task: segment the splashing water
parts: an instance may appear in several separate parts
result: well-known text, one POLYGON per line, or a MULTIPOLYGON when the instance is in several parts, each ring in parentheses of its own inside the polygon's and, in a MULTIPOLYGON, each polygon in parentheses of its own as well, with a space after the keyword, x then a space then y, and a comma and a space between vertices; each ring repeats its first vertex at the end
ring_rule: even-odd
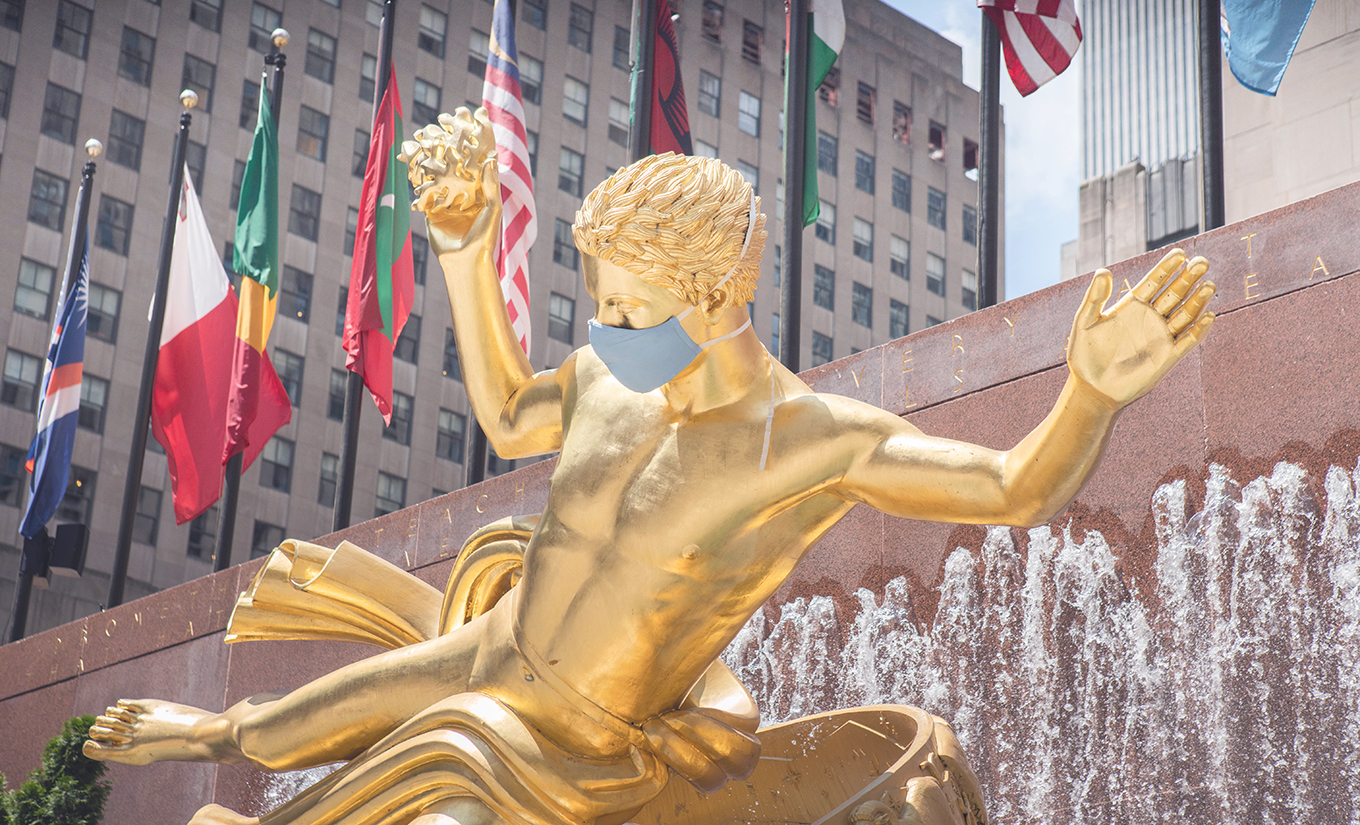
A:
POLYGON ((1068 527, 1030 529, 1023 559, 1008 528, 990 528, 978 558, 960 547, 946 558, 937 611, 928 629, 918 622, 905 577, 888 582, 880 598, 864 588, 854 593, 854 615, 839 616, 830 597, 798 598, 782 605, 775 624, 758 611, 723 656, 758 698, 766 725, 830 709, 885 702, 917 705, 952 721, 983 783, 993 821, 1000 823, 1223 823, 1227 825, 1360 825, 1360 471, 1330 467, 1321 486, 1326 502, 1313 501, 1307 472, 1283 461, 1269 474, 1239 487, 1225 466, 1210 465, 1203 507, 1188 518, 1185 481, 1163 484, 1152 498, 1156 543, 1151 592, 1140 593, 1118 569, 1118 551, 1095 529, 1079 540, 1068 527))

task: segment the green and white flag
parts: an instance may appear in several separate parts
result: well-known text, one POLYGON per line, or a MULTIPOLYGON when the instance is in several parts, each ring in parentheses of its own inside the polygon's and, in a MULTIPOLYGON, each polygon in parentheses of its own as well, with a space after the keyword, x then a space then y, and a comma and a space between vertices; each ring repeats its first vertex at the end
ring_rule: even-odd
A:
MULTIPOLYGON (((817 178, 817 150, 816 93, 833 66, 844 43, 845 31, 844 11, 841 0, 810 0, 811 31, 807 67, 807 95, 805 124, 805 159, 803 189, 803 226, 809 225, 816 221, 820 211, 817 178)), ((788 88, 786 83, 784 111, 788 111, 788 88)), ((790 57, 786 52, 786 67, 790 57)), ((792 74, 786 71, 786 78, 792 74)))

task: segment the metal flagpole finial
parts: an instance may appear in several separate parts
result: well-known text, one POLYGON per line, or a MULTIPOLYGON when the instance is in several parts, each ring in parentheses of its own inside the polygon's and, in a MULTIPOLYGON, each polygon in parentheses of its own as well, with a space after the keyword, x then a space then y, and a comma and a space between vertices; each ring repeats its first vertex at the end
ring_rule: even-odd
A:
POLYGON ((187 110, 195 108, 199 102, 199 96, 193 89, 186 89, 181 92, 179 98, 182 106, 187 110))
POLYGON ((279 49, 282 49, 288 45, 290 38, 289 32, 283 28, 275 28, 271 35, 274 46, 279 49))
POLYGON ((85 149, 88 155, 91 159, 99 157, 103 153, 104 146, 102 142, 96 138, 91 138, 85 142, 85 149))

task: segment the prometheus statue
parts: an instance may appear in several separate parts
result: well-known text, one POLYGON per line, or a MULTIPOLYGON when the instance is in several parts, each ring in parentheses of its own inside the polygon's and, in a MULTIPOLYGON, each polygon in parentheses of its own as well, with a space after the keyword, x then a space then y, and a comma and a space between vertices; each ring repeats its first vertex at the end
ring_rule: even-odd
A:
MULTIPOLYGON (((763 790, 756 704, 717 657, 814 544, 859 502, 905 518, 1029 526, 1047 522, 1076 494, 1096 466, 1120 410, 1150 390, 1210 329, 1208 263, 1174 250, 1111 308, 1111 274, 1097 272, 1073 323, 1067 357, 1070 375, 1050 415, 1005 453, 927 435, 895 415, 858 401, 812 391, 766 352, 747 317, 767 236, 759 199, 737 173, 716 159, 652 156, 617 171, 586 198, 572 226, 594 310, 590 340, 555 370, 534 373, 511 328, 494 263, 501 224, 501 193, 492 132, 484 114, 461 109, 407 141, 403 154, 445 278, 469 399, 497 454, 508 457, 560 452, 543 514, 491 525, 468 540, 444 594, 345 543, 337 550, 286 541, 239 602, 227 639, 350 638, 393 648, 285 694, 253 697, 219 713, 155 700, 121 701, 100 717, 85 750, 92 758, 136 764, 165 760, 247 762, 275 772, 347 760, 339 771, 259 821, 208 805, 194 823, 314 823, 606 825, 663 821, 645 806, 661 793, 687 793, 711 808, 688 821, 756 819, 813 822, 843 807, 843 821, 985 822, 972 777, 946 724, 918 710, 875 707, 857 723, 840 711, 792 736, 881 738, 902 754, 900 780, 824 801, 811 778, 798 791, 763 790)), ((842 789, 847 775, 830 745, 783 759, 826 759, 826 781, 842 789)))

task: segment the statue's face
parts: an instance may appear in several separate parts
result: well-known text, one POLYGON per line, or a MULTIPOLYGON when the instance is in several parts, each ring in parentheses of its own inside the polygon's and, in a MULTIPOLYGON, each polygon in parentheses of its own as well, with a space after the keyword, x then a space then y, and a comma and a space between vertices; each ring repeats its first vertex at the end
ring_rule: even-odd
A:
POLYGON ((583 259, 586 289, 596 304, 595 319, 601 325, 631 329, 642 329, 656 326, 681 313, 688 305, 670 290, 650 283, 620 266, 586 254, 583 259))

